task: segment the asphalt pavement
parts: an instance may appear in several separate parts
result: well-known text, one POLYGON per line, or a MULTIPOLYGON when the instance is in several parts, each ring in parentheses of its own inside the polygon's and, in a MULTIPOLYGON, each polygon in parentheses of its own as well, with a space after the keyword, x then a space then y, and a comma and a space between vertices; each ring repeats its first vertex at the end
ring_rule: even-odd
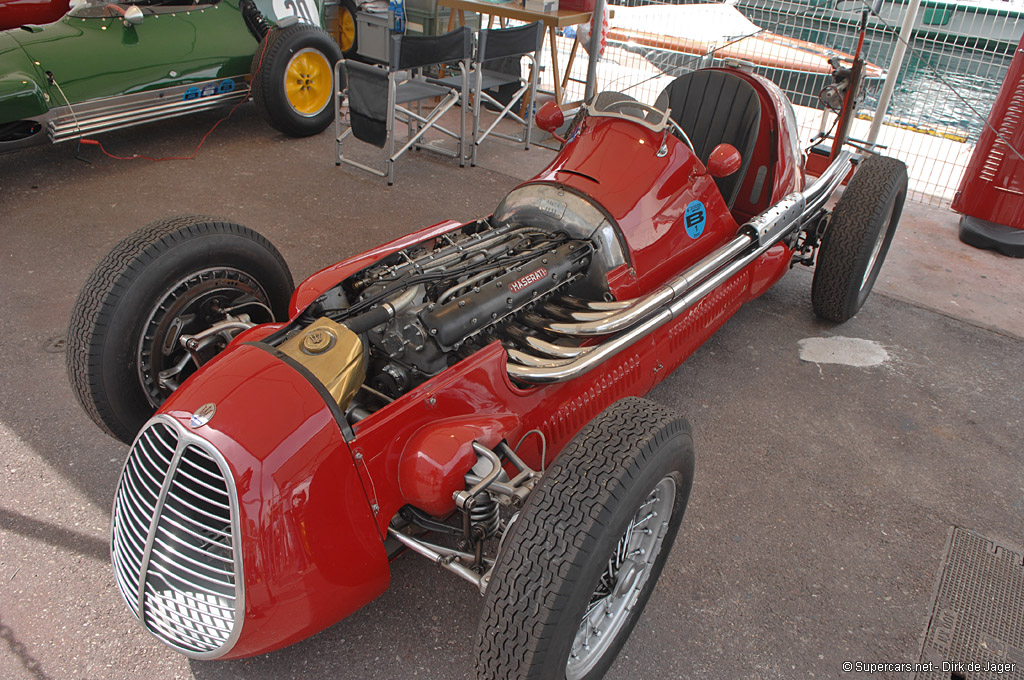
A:
MULTIPOLYGON (((956 524, 1008 545, 1024 545, 1024 483, 1021 438, 1024 384, 1024 262, 972 249, 956 241, 954 214, 911 205, 874 295, 856 318, 840 326, 817 321, 809 304, 811 273, 799 267, 745 308, 649 396, 689 417, 695 430, 698 476, 680 535, 647 611, 609 674, 609 678, 839 678, 844 661, 908 663, 918 659, 947 532, 956 524), (834 355, 808 353, 823 341, 834 355)), ((481 167, 460 169, 456 162, 420 152, 399 163, 396 185, 334 164, 331 132, 302 141, 273 133, 248 104, 211 136, 194 161, 116 161, 87 146, 78 160, 74 145, 42 147, 0 157, 0 354, 0 678, 195 678, 203 680, 309 678, 472 678, 473 640, 482 600, 470 585, 410 554, 393 562, 391 590, 358 613, 306 641, 260 658, 228 662, 189 661, 147 635, 120 600, 109 563, 107 534, 111 501, 127 447, 103 435, 77 406, 64 371, 63 336, 78 290, 109 247, 138 227, 171 214, 202 213, 231 219, 260 231, 280 248, 297 280, 337 260, 441 219, 467 220, 490 213, 507 190, 544 165, 552 153, 495 143, 482 152, 481 167)), ((114 155, 187 156, 219 116, 203 114, 103 137, 114 155)))

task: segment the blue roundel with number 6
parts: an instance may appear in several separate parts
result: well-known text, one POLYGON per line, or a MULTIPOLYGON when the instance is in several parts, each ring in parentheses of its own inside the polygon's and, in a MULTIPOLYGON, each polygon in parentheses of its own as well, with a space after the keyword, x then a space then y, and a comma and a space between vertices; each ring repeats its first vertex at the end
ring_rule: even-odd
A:
POLYGON ((685 229, 688 235, 694 239, 698 238, 703 232, 706 221, 706 209, 702 202, 695 200, 689 203, 685 209, 684 216, 685 229))

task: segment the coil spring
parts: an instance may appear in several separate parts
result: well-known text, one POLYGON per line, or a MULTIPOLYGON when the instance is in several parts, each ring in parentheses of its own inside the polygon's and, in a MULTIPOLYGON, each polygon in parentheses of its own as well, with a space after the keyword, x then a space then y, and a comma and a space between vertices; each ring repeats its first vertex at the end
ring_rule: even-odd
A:
POLYGON ((261 42, 271 28, 270 23, 258 8, 253 0, 241 0, 239 6, 244 22, 246 26, 257 42, 261 42))
POLYGON ((483 491, 474 496, 475 500, 469 515, 471 526, 481 528, 485 538, 490 538, 497 534, 500 525, 499 510, 499 505, 487 491, 483 491))

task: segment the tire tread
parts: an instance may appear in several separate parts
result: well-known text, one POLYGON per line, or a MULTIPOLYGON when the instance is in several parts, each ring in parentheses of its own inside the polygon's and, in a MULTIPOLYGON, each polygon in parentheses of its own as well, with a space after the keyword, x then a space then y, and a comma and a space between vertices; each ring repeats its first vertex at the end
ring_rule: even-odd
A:
POLYGON ((621 498, 661 442, 691 430, 688 422, 661 405, 632 396, 617 402, 584 427, 549 467, 514 526, 518 546, 528 548, 524 551, 503 550, 488 588, 477 638, 476 656, 479 678, 522 678, 555 677, 541 660, 551 643, 550 625, 565 608, 580 576, 580 557, 588 553, 610 519, 612 502, 621 498), (623 451, 623 456, 609 456, 608 451, 623 451))
POLYGON ((130 234, 115 245, 100 262, 86 281, 77 298, 68 324, 65 361, 72 389, 86 413, 99 427, 112 436, 129 444, 136 433, 125 426, 109 406, 97 377, 101 375, 102 339, 110 324, 118 303, 143 270, 166 250, 189 239, 208 234, 233 234, 253 241, 272 254, 292 281, 286 262, 274 246, 260 234, 243 226, 201 215, 180 215, 158 220, 130 234))
MULTIPOLYGON (((846 321, 858 311, 863 302, 860 298, 860 282, 875 242, 875 227, 885 216, 890 195, 897 200, 901 190, 905 193, 907 181, 906 165, 897 159, 881 156, 870 156, 861 163, 836 207, 820 248, 812 285, 812 304, 815 314, 821 318, 837 322, 846 321)), ((893 216, 898 220, 899 212, 893 216)), ((884 250, 879 256, 884 258, 884 250)))

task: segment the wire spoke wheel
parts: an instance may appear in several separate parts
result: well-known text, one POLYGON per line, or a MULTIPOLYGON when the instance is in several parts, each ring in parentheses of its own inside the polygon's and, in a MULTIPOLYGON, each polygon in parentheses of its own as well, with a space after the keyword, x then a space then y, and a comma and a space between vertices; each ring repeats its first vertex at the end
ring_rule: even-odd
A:
MULTIPOLYGON (((145 394, 152 406, 159 406, 198 366, 181 342, 182 336, 194 334, 207 329, 226 318, 228 314, 247 314, 254 323, 271 322, 273 318, 268 294, 254 277, 238 269, 225 267, 198 271, 175 283, 155 306, 147 322, 138 347, 138 377, 145 394)), ((200 359, 205 362, 225 347, 231 336, 225 333, 201 350, 200 359)))
POLYGON ((79 295, 69 323, 66 361, 71 385, 86 413, 106 432, 126 443, 131 443, 139 429, 167 397, 203 363, 225 348, 238 331, 253 324, 287 318, 288 302, 294 287, 290 271, 277 249, 261 235, 243 226, 206 217, 185 215, 157 221, 127 236, 99 263, 79 295), (214 333, 185 348, 181 338, 212 329, 214 333))
POLYGON ((652 595, 680 527, 693 481, 694 461, 692 435, 687 421, 656 403, 631 396, 613 403, 582 428, 554 459, 503 539, 487 589, 477 637, 477 671, 479 679, 514 678, 525 680, 598 680, 608 671, 652 595))
POLYGON ((619 540, 594 593, 574 639, 566 669, 566 680, 578 680, 586 676, 606 653, 624 625, 651 573, 654 564, 661 551, 676 497, 676 484, 673 477, 663 478, 636 512, 625 532, 619 540))

